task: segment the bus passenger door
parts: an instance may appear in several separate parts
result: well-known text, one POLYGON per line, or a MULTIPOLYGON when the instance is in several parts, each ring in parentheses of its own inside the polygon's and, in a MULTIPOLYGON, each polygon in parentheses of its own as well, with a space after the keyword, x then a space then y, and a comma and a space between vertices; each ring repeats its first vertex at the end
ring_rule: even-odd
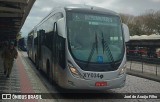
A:
POLYGON ((45 30, 41 30, 37 32, 38 36, 38 45, 37 49, 38 47, 37 52, 37 62, 36 67, 39 67, 37 68, 44 66, 42 65, 43 57, 42 50, 43 40, 43 36, 45 32, 45 30))
POLYGON ((58 76, 60 75, 58 75, 60 71, 60 70, 64 69, 66 64, 65 59, 65 38, 64 38, 57 33, 59 33, 57 29, 57 23, 54 23, 54 42, 53 47, 54 45, 53 51, 54 61, 54 65, 53 76, 56 82, 57 80, 58 82, 59 77, 58 76), (63 69, 58 69, 58 68, 62 68, 63 69))

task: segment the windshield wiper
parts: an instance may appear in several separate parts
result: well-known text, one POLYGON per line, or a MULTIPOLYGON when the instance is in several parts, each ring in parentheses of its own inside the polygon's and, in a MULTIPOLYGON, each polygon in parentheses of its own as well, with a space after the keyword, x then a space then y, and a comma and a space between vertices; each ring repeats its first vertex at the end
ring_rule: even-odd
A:
POLYGON ((105 43, 103 33, 102 31, 102 43, 103 53, 104 55, 104 51, 105 47, 104 49, 105 43))
POLYGON ((97 34, 95 34, 95 41, 97 54, 98 54, 98 43, 97 34))
POLYGON ((86 68, 87 68, 91 60, 95 50, 95 47, 98 55, 98 43, 97 34, 95 32, 95 41, 92 45, 92 47, 88 58, 86 68))
POLYGON ((113 63, 113 67, 115 67, 115 64, 113 56, 109 47, 107 41, 104 40, 104 36, 102 31, 102 41, 103 53, 104 55, 105 50, 107 50, 112 63, 113 63))

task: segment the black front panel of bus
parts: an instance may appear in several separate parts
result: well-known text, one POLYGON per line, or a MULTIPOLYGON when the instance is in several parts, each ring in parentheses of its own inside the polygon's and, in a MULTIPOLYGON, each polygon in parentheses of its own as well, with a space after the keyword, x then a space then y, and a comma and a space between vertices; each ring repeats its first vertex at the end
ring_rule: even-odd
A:
POLYGON ((75 60, 75 61, 80 68, 85 71, 94 71, 98 72, 96 71, 100 72, 109 71, 113 71, 117 70, 120 65, 122 61, 120 61, 113 63, 105 63, 101 64, 97 63, 89 63, 77 60, 75 60))

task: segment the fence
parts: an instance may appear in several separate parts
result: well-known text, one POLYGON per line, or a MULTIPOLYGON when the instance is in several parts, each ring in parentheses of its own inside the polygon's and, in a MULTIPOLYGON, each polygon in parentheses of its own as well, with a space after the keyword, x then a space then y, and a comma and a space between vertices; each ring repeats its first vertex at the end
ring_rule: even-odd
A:
POLYGON ((149 73, 157 76, 160 75, 160 59, 158 58, 151 58, 140 56, 127 56, 127 61, 128 59, 127 64, 127 70, 128 68, 131 72, 133 70, 141 72, 142 74, 145 73, 149 73))

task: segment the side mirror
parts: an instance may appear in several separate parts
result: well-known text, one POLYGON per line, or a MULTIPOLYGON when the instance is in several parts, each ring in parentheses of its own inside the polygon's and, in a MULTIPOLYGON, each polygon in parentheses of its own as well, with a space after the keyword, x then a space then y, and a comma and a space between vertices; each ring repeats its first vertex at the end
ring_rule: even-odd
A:
POLYGON ((57 34, 58 33, 57 28, 57 22, 55 22, 54 25, 54 33, 57 34))
POLYGON ((128 42, 130 40, 130 36, 128 26, 127 25, 123 23, 123 30, 124 32, 125 42, 128 42))
POLYGON ((64 37, 62 38, 66 38, 65 29, 65 22, 64 18, 62 18, 57 21, 57 25, 58 35, 64 37))

